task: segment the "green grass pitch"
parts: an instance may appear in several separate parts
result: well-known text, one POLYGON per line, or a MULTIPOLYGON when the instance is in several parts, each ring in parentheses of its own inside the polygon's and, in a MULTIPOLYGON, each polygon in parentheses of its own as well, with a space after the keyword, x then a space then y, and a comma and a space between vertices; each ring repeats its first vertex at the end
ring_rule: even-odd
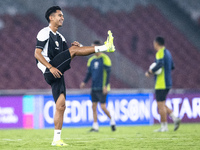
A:
POLYGON ((67 147, 52 147, 51 144, 53 136, 53 129, 23 130, 25 129, 9 130, 0 130, 0 150, 52 150, 58 149, 77 150, 139 150, 191 150, 200 150, 200 124, 181 124, 179 130, 175 132, 173 130, 173 124, 169 124, 169 132, 163 133, 155 133, 152 131, 160 127, 159 125, 147 126, 125 126, 117 127, 117 132, 111 132, 110 127, 100 127, 99 133, 90 133, 86 132, 91 128, 64 128, 62 131, 62 140, 70 145, 67 147))

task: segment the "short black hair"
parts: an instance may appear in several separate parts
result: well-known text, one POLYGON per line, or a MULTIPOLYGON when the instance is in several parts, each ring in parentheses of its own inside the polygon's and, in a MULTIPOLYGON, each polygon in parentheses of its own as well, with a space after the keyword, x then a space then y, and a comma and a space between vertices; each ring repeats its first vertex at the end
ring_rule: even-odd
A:
POLYGON ((45 18, 46 18, 49 23, 50 21, 49 17, 53 12, 54 14, 57 10, 61 10, 62 9, 58 6, 53 6, 51 7, 47 10, 45 14, 45 18))
POLYGON ((159 36, 158 35, 155 39, 155 40, 160 46, 164 46, 165 45, 165 41, 163 37, 159 36))
POLYGON ((99 46, 103 44, 102 43, 100 40, 95 40, 92 44, 99 46))

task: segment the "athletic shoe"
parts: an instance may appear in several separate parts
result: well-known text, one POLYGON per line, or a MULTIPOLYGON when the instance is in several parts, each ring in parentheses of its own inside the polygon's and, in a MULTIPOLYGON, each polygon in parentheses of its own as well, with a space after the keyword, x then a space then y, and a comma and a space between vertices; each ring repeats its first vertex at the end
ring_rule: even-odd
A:
POLYGON ((112 131, 116 131, 116 125, 111 125, 111 129, 112 131))
POLYGON ((168 128, 161 128, 159 129, 153 131, 155 132, 167 132, 168 130, 168 128))
POLYGON ((180 126, 181 120, 182 119, 178 118, 174 121, 174 131, 176 131, 179 127, 180 126))
POLYGON ((51 145, 54 146, 60 146, 58 147, 64 146, 68 146, 68 144, 64 143, 63 140, 58 140, 60 141, 53 141, 51 145))
POLYGON ((88 131, 90 132, 97 132, 99 131, 93 128, 88 131))
POLYGON ((114 52, 115 51, 115 47, 113 42, 114 38, 112 35, 112 33, 109 29, 108 34, 108 36, 106 41, 104 43, 107 48, 107 52, 114 52))

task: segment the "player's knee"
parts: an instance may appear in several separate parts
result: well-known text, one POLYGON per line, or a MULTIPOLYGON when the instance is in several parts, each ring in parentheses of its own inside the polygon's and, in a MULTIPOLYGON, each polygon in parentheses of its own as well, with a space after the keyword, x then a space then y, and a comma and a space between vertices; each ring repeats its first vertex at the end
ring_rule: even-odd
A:
POLYGON ((102 110, 106 110, 106 105, 105 104, 101 104, 101 108, 102 110))
POLYGON ((62 105, 62 108, 65 112, 66 107, 65 104, 63 107, 62 105))
POLYGON ((58 106, 55 108, 59 111, 65 111, 66 108, 65 103, 64 105, 58 106))
POLYGON ((158 108, 158 113, 160 114, 164 111, 162 109, 158 108))
POLYGON ((165 107, 163 106, 162 106, 158 108, 159 114, 163 113, 167 113, 167 111, 165 107))
POLYGON ((93 104, 92 107, 93 111, 96 111, 97 107, 97 106, 93 104))
POLYGON ((161 105, 158 105, 158 109, 161 110, 165 109, 165 106, 161 105))
POLYGON ((158 106, 158 111, 161 112, 163 111, 163 107, 161 105, 159 108, 158 106))
POLYGON ((164 108, 165 107, 165 103, 163 102, 157 102, 158 109, 159 108, 164 108))

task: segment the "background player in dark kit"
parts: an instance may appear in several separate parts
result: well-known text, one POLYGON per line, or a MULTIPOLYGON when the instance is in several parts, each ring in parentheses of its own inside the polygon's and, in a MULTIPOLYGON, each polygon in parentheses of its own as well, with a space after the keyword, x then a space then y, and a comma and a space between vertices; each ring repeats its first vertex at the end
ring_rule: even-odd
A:
MULTIPOLYGON (((112 131, 115 131, 116 129, 115 121, 114 119, 110 114, 106 107, 106 104, 107 94, 110 90, 110 83, 109 83, 111 68, 111 61, 109 57, 106 54, 102 53, 96 53, 90 58, 89 59, 87 64, 88 70, 88 71, 86 75, 85 80, 80 84, 80 88, 83 88, 90 78, 92 78, 92 87, 91 94, 92 102, 93 116, 93 120, 94 120, 92 129, 89 131, 94 132, 98 132, 99 126, 98 127, 97 116, 97 105, 99 101, 101 103, 101 107, 102 109, 109 118, 112 131)), ((102 45, 100 41, 94 41, 92 44, 92 46, 98 46, 102 45)))

